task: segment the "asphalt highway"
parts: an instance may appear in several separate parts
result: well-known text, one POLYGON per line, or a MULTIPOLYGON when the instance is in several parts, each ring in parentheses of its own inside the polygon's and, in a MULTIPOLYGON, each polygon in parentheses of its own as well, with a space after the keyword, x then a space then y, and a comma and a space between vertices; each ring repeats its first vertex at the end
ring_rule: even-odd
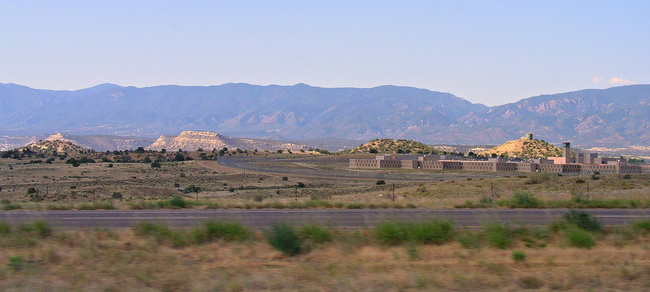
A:
MULTIPOLYGON (((113 229, 129 228, 141 221, 162 222, 176 228, 186 228, 201 225, 204 221, 217 220, 234 221, 253 228, 265 228, 276 222, 285 222, 298 224, 313 223, 332 226, 338 228, 369 228, 384 220, 419 221, 437 218, 453 221, 457 227, 477 228, 488 222, 499 222, 513 226, 542 227, 559 218, 569 210, 563 209, 363 209, 359 210, 337 209, 313 209, 259 210, 218 209, 214 210, 143 210, 55 211, 10 211, 0 212, 0 220, 16 225, 37 220, 44 220, 57 228, 94 228, 103 227, 113 229)), ((650 209, 589 209, 584 210, 595 216, 605 225, 625 225, 638 220, 650 218, 650 209)))

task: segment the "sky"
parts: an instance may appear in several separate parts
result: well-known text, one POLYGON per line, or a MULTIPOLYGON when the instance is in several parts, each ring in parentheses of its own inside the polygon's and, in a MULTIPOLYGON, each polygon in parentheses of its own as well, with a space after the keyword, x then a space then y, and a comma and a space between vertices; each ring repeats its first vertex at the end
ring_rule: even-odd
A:
POLYGON ((650 83, 650 1, 371 1, 64 1, 0 1, 0 83, 14 83, 40 89, 75 90, 106 83, 140 87, 163 85, 216 85, 234 83, 293 85, 299 83, 322 87, 373 87, 383 85, 411 86, 450 93, 473 102, 491 106, 509 103, 533 96, 586 89, 650 83))

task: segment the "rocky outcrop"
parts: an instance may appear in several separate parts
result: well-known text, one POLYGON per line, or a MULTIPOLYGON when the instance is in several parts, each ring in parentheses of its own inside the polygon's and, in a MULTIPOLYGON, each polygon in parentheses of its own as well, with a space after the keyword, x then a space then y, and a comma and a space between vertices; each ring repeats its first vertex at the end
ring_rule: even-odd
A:
POLYGON ((18 149, 20 151, 25 152, 26 149, 30 152, 47 155, 57 155, 78 153, 82 153, 91 151, 90 149, 86 148, 76 145, 73 141, 65 140, 49 139, 35 143, 34 143, 18 149))
POLYGON ((155 141, 152 139, 135 137, 100 135, 72 135, 57 133, 45 139, 47 141, 52 141, 56 140, 63 141, 68 141, 85 148, 90 148, 99 151, 126 150, 131 150, 136 149, 139 147, 146 147, 155 141))
POLYGON ((297 150, 311 147, 303 144, 301 145, 282 141, 258 139, 236 138, 225 136, 215 132, 197 131, 183 131, 180 135, 175 137, 171 136, 162 136, 146 149, 159 151, 163 149, 174 151, 180 149, 184 151, 193 151, 200 148, 205 150, 220 149, 226 148, 230 149, 255 150, 261 151, 266 150, 274 151, 279 149, 286 150, 297 150))

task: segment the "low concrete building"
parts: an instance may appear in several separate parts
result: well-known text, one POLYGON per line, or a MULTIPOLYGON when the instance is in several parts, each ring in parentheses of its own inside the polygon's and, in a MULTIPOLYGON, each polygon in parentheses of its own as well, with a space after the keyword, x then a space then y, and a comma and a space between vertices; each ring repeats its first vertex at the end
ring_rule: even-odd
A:
POLYGON ((505 158, 490 158, 486 161, 474 160, 461 160, 461 156, 452 156, 456 159, 450 159, 446 156, 434 155, 417 156, 413 155, 378 155, 373 159, 350 159, 349 168, 394 168, 415 169, 479 171, 494 172, 498 171, 509 172, 585 173, 620 174, 650 173, 650 165, 635 165, 613 158, 601 158, 595 153, 576 153, 570 158, 570 143, 565 141, 563 149, 563 157, 552 157, 520 162, 509 161, 505 158))

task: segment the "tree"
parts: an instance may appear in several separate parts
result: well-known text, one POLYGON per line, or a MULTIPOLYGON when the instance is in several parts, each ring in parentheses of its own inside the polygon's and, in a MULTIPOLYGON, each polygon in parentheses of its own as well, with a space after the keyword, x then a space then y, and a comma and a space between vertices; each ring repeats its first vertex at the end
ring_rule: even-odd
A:
POLYGON ((143 147, 139 147, 133 152, 138 154, 145 153, 145 149, 143 147))
POLYGON ((186 159, 184 155, 179 152, 178 154, 177 152, 174 158, 174 161, 185 161, 186 159))

